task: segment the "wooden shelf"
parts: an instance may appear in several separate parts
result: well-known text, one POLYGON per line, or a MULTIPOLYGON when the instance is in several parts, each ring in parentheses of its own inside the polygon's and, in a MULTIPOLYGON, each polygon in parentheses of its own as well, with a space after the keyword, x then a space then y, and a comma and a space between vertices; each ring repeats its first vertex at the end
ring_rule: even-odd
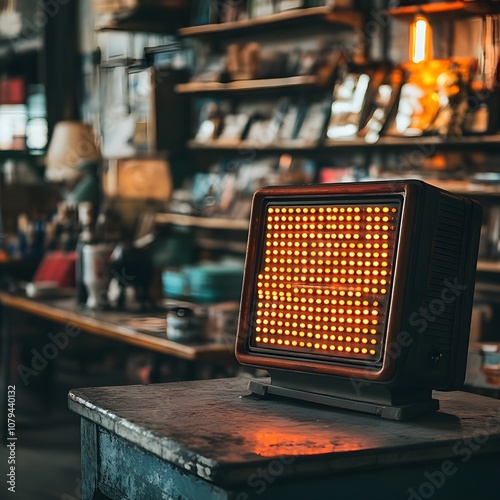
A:
POLYGON ((4 150, 0 149, 0 159, 28 159, 31 157, 30 153, 26 150, 25 149, 19 150, 4 150))
POLYGON ((447 15, 445 16, 462 17, 498 13, 500 10, 500 1, 494 2, 495 3, 478 0, 462 1, 440 2, 398 7, 393 9, 389 9, 388 12, 391 16, 412 20, 416 14, 422 14, 430 17, 447 15))
POLYGON ((494 197, 498 199, 500 195, 500 186, 493 184, 479 183, 474 181, 474 179, 462 180, 448 179, 422 179, 429 183, 441 189, 458 194, 474 197, 494 197))
POLYGON ((120 67, 125 67, 129 68, 134 66, 138 67, 143 64, 141 60, 133 58, 126 57, 122 58, 113 58, 109 60, 103 61, 98 65, 102 69, 114 69, 120 67))
POLYGON ((30 152, 26 150, 0 150, 0 172, 2 168, 2 162, 9 160, 13 160, 24 161, 33 169, 37 176, 43 176, 43 166, 41 165, 45 154, 44 152, 30 152))
POLYGON ((313 8, 298 9, 247 20, 236 21, 224 23, 185 27, 179 30, 179 36, 190 37, 225 36, 234 34, 253 33, 259 29, 265 29, 287 27, 291 27, 295 25, 303 26, 308 23, 315 26, 318 22, 323 22, 329 24, 335 24, 348 27, 356 27, 361 28, 363 20, 362 15, 358 12, 346 10, 333 10, 329 7, 311 7, 313 8))
MULTIPOLYGON (((188 143, 188 149, 202 153, 211 151, 215 152, 238 153, 253 152, 257 154, 278 154, 289 153, 315 155, 325 150, 324 146, 309 146, 290 144, 262 144, 252 143, 245 141, 234 143, 219 141, 214 141, 210 143, 199 143, 191 139, 188 143)), ((351 143, 348 148, 352 148, 351 143)))
POLYGON ((241 230, 248 231, 249 220, 243 220, 218 217, 200 217, 188 215, 171 213, 160 213, 155 215, 155 222, 158 224, 171 224, 209 229, 234 230, 241 230))
POLYGON ((34 38, 17 37, 15 38, 0 38, 0 42, 1 56, 0 60, 24 53, 41 50, 44 46, 42 36, 38 36, 34 38))
POLYGON ((500 134, 487 136, 465 136, 449 138, 431 137, 402 138, 398 137, 383 137, 377 142, 373 144, 367 143, 361 138, 347 141, 327 142, 314 146, 309 146, 292 142, 284 144, 260 144, 244 141, 237 143, 228 143, 217 141, 202 144, 190 139, 188 143, 188 149, 202 152, 211 151, 229 152, 234 151, 239 152, 252 151, 258 153, 290 153, 315 155, 327 153, 331 151, 346 150, 356 152, 363 150, 406 149, 411 148, 420 149, 425 154, 434 154, 433 148, 437 150, 444 150, 463 149, 472 150, 499 149, 500 143, 500 134))
POLYGON ((306 75, 304 76, 297 76, 281 78, 262 79, 234 81, 226 83, 212 82, 193 82, 176 85, 175 89, 177 93, 190 94, 202 94, 230 92, 267 91, 292 89, 303 90, 308 87, 313 88, 320 88, 319 79, 314 75, 306 75))
POLYGON ((372 148, 422 148, 423 154, 429 154, 429 148, 434 147, 441 150, 450 149, 473 149, 474 145, 482 150, 487 147, 491 147, 497 149, 500 145, 500 133, 495 135, 443 137, 433 136, 407 137, 383 137, 373 144, 366 143, 363 139, 358 138, 352 141, 338 142, 327 142, 325 147, 335 148, 340 146, 344 147, 349 143, 355 148, 361 147, 372 148))
POLYGON ((96 19, 95 29, 101 31, 130 31, 148 33, 171 34, 175 34, 179 27, 187 25, 189 17, 189 13, 187 9, 170 9, 166 8, 141 6, 133 9, 126 9, 107 14, 99 14, 96 19))
POLYGON ((499 295, 500 297, 500 285, 495 284, 491 283, 485 283, 480 281, 476 281, 475 288, 475 292, 488 294, 492 294, 499 295))
POLYGON ((494 261, 479 259, 477 265, 477 271, 486 272, 500 273, 500 261, 494 261))
POLYGON ((247 246, 246 242, 225 241, 212 238, 201 237, 196 239, 198 245, 204 249, 209 250, 229 251, 231 252, 244 254, 247 250, 247 246))

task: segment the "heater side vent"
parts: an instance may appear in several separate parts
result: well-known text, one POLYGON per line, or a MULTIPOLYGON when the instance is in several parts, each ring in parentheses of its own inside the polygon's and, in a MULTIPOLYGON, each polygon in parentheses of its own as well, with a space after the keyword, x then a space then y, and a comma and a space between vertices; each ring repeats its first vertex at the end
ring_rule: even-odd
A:
POLYGON ((425 339, 426 349, 438 348, 443 353, 443 358, 449 360, 453 345, 456 311, 461 302, 457 294, 457 290, 454 286, 457 282, 460 283, 462 273, 461 266, 465 225, 465 206, 463 202, 452 197, 442 195, 437 215, 437 222, 433 247, 427 297, 425 302, 426 306, 427 327, 425 333, 425 339))

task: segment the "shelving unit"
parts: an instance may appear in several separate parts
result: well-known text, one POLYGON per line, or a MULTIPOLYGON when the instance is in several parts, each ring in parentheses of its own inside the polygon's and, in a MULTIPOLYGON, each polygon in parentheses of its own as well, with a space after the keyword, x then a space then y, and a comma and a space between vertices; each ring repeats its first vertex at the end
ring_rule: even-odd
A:
POLYGON ((198 37, 225 36, 253 34, 258 31, 277 29, 286 27, 287 28, 299 25, 302 26, 308 25, 315 26, 320 23, 327 24, 332 24, 352 28, 363 26, 363 16, 358 12, 350 10, 334 10, 329 7, 314 7, 310 8, 297 9, 246 20, 186 27, 179 30, 178 34, 183 37, 198 37))
MULTIPOLYGON (((260 155, 290 153, 301 156, 310 155, 314 157, 323 156, 333 152, 361 152, 418 149, 438 151, 461 150, 471 150, 471 146, 484 151, 495 151, 500 145, 500 133, 499 135, 447 137, 382 137, 375 143, 366 143, 362 137, 353 140, 333 142, 327 141, 312 145, 307 145, 291 142, 284 144, 260 144, 243 141, 239 143, 216 141, 199 143, 194 140, 188 141, 187 148, 197 153, 211 152, 215 153, 250 152, 260 155)), ((346 28, 363 28, 363 15, 359 12, 344 10, 333 10, 329 7, 314 7, 293 10, 252 19, 230 22, 187 27, 179 30, 179 35, 185 37, 195 37, 242 36, 259 32, 267 33, 275 29, 293 28, 295 24, 315 26, 319 23, 330 23, 342 25, 346 28)), ((177 85, 175 89, 179 94, 224 96, 229 97, 240 94, 250 93, 262 95, 274 91, 296 91, 317 90, 322 88, 319 80, 315 75, 282 78, 236 81, 226 83, 214 82, 193 82, 177 85)), ((479 1, 441 2, 391 9, 387 12, 396 17, 414 16, 418 11, 426 14, 458 12, 468 15, 495 11, 496 7, 489 2, 479 1)))
MULTIPOLYGON (((193 139, 188 141, 187 148, 200 159, 209 153, 213 159, 219 156, 227 159, 250 154, 254 157, 260 156, 290 154, 294 156, 322 161, 332 159, 336 153, 355 156, 364 155, 369 159, 373 153, 409 153, 416 151, 428 156, 442 152, 459 151, 465 155, 488 152, 493 153, 500 150, 500 134, 488 135, 445 137, 434 136, 416 137, 398 137, 382 136, 376 143, 368 143, 362 137, 351 140, 333 142, 328 140, 320 141, 316 144, 293 141, 265 144, 246 141, 226 141, 216 140, 200 143, 193 139)), ((259 40, 257 32, 266 35, 275 29, 283 30, 305 25, 316 26, 321 23, 332 23, 348 28, 364 28, 362 12, 334 10, 328 7, 316 7, 289 11, 258 18, 231 22, 187 27, 178 30, 181 37, 196 37, 208 41, 220 37, 237 38, 255 34, 254 40, 259 40)), ((262 96, 273 91, 286 91, 289 95, 293 91, 320 90, 322 86, 316 76, 297 77, 225 82, 194 82, 178 85, 175 90, 180 94, 188 94, 194 97, 214 96, 227 99, 247 93, 262 96)), ((481 0, 431 3, 418 6, 390 9, 389 14, 404 19, 412 19, 416 13, 433 14, 474 15, 495 10, 496 6, 481 0)), ((500 190, 495 184, 470 183, 454 184, 452 191, 497 203, 500 190)), ((435 185, 442 185, 446 190, 446 182, 436 181, 435 185)))
MULTIPOLYGON (((156 9, 142 7, 117 12, 98 27, 102 30, 128 30, 148 32, 170 33, 175 31, 180 38, 196 38, 204 42, 250 37, 256 40, 272 32, 292 33, 295 28, 327 26, 337 29, 364 29, 364 15, 360 12, 320 7, 297 9, 256 18, 223 23, 179 27, 188 20, 186 10, 156 9)), ((450 137, 382 137, 375 143, 368 143, 362 138, 346 141, 325 141, 314 144, 291 142, 275 144, 259 144, 246 141, 236 142, 214 141, 202 144, 190 139, 185 147, 197 157, 205 155, 232 157, 251 153, 257 156, 290 154, 313 159, 330 159, 337 154, 366 155, 391 152, 420 151, 426 156, 440 152, 459 151, 465 155, 480 153, 494 153, 500 150, 500 134, 493 135, 450 137)), ((284 92, 289 93, 321 90, 325 88, 317 75, 306 75, 278 78, 243 80, 224 82, 198 82, 180 83, 175 86, 175 93, 201 98, 210 96, 229 98, 249 94, 253 96, 284 92)), ((429 3, 416 6, 406 6, 386 11, 393 17, 407 21, 420 13, 431 18, 436 15, 458 18, 500 12, 500 2, 495 3, 479 0, 429 3)), ((200 217, 172 213, 156 215, 156 223, 160 225, 176 225, 195 228, 202 232, 234 231, 243 232, 248 230, 248 221, 221 217, 200 217)), ((430 183, 448 190, 497 204, 500 197, 500 186, 471 181, 446 181, 427 179, 430 183)), ((479 261, 478 270, 485 272, 499 272, 500 266, 497 262, 479 261)), ((215 239, 203 238, 207 248, 220 248, 215 239)), ((241 242, 234 242, 239 251, 244 251, 241 242)))

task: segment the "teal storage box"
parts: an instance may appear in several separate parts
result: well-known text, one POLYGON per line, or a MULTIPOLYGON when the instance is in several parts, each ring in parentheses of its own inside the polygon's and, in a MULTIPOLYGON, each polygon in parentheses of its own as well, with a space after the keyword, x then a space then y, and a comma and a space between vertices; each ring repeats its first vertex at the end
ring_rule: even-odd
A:
POLYGON ((238 301, 240 298, 243 276, 243 264, 223 264, 210 263, 208 264, 201 264, 194 266, 187 266, 178 271, 165 271, 163 274, 163 288, 164 292, 167 297, 189 299, 204 302, 238 301))

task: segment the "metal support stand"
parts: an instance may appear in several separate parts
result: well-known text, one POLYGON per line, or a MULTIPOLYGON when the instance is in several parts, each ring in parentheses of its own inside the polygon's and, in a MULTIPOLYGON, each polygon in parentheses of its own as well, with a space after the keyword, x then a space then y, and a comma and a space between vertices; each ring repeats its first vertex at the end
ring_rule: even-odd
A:
POLYGON ((439 401, 431 398, 400 405, 393 405, 385 403, 376 403, 359 401, 323 394, 284 387, 254 380, 250 380, 247 388, 254 394, 260 397, 267 397, 271 395, 280 396, 325 405, 342 409, 353 410, 360 412, 378 415, 384 418, 394 420, 409 420, 424 414, 434 412, 439 409, 439 401))

